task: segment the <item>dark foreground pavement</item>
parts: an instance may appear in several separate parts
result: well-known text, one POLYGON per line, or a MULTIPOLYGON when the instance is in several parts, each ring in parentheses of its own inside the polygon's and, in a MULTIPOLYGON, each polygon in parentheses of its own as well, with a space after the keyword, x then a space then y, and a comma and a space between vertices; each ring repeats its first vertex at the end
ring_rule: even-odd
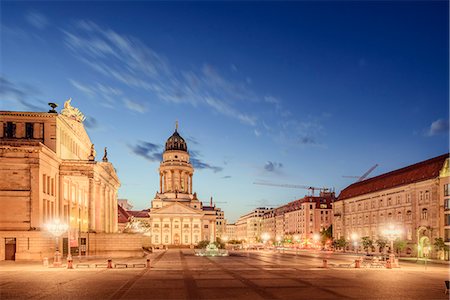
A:
MULTIPOLYGON (((233 299, 448 299, 448 295, 444 294, 444 280, 449 280, 448 266, 428 266, 426 270, 423 265, 405 264, 399 269, 386 269, 322 268, 322 256, 297 255, 268 252, 234 252, 230 257, 195 257, 192 250, 171 250, 151 254, 152 268, 126 268, 118 269, 92 268, 65 269, 45 268, 39 264, 0 262, 0 299, 233 299)), ((335 266, 349 261, 345 258, 329 255, 328 260, 335 266)), ((114 262, 133 263, 144 263, 146 259, 122 259, 114 262)))

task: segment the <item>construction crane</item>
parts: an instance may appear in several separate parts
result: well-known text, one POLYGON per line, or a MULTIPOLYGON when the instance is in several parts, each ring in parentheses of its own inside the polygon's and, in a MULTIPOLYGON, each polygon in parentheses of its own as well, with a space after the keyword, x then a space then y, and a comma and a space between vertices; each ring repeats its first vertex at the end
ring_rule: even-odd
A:
POLYGON ((269 186, 282 187, 288 188, 303 189, 308 189, 311 193, 312 196, 314 196, 315 191, 325 192, 329 192, 331 188, 327 188, 323 187, 324 188, 319 187, 307 186, 303 185, 285 184, 281 184, 262 182, 254 182, 253 184, 269 186))
POLYGON ((358 182, 362 181, 368 177, 368 175, 378 167, 378 164, 376 164, 373 166, 368 170, 361 176, 343 176, 341 177, 348 178, 358 178, 357 182, 358 182))

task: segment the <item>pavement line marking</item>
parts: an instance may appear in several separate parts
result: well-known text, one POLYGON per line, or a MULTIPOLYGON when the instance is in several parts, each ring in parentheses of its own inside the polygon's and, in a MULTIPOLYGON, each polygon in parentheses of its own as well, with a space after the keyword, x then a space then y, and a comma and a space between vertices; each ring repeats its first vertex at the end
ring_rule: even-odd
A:
MULTIPOLYGON (((133 284, 149 271, 150 271, 150 268, 147 268, 143 270, 138 274, 129 280, 123 285, 112 295, 111 295, 109 299, 121 299, 126 292, 131 288, 133 284)), ((163 256, 166 252, 165 251, 161 253, 153 260, 153 264, 159 261, 163 256)))
MULTIPOLYGON (((293 278, 284 273, 280 273, 279 276, 286 278, 311 287, 317 288, 321 290, 329 293, 341 299, 352 299, 352 297, 347 296, 334 291, 334 290, 315 285, 308 281, 299 279, 295 277, 293 278)), ((259 258, 253 257, 249 255, 247 257, 252 259, 259 260, 265 262, 267 262, 259 258)), ((254 266, 245 261, 244 260, 243 263, 251 266, 254 266)), ((296 268, 292 268, 296 271, 303 271, 296 268)), ((264 268, 256 266, 258 268, 264 271, 264 268)), ((244 257, 246 256, 242 256, 240 257, 244 257)))
POLYGON ((180 259, 182 264, 183 270, 183 277, 185 285, 188 295, 188 299, 201 299, 196 282, 192 274, 192 273, 188 267, 188 265, 183 253, 182 250, 179 250, 180 259))
POLYGON ((268 291, 263 287, 261 287, 254 283, 250 280, 242 276, 236 272, 228 269, 224 267, 220 264, 209 257, 202 256, 204 257, 201 258, 207 259, 225 272, 238 280, 250 288, 264 299, 281 299, 269 291, 268 291))

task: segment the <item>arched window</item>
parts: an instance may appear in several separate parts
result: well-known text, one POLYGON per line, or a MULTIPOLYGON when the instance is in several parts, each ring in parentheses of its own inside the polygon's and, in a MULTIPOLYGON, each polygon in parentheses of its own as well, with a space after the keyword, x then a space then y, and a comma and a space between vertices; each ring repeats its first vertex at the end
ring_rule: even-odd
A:
POLYGON ((424 220, 428 220, 428 210, 425 208, 423 208, 421 214, 421 219, 424 220))
POLYGON ((402 212, 399 211, 397 214, 397 221, 402 221, 402 212))
POLYGON ((412 213, 409 209, 406 213, 406 217, 409 222, 412 218, 412 213))

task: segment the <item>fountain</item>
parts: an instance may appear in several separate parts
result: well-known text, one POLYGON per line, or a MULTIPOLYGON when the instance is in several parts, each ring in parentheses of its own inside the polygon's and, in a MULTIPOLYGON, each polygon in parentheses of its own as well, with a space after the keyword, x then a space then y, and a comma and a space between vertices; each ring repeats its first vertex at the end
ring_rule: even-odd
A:
POLYGON ((195 251, 195 255, 198 256, 213 256, 211 257, 218 256, 228 256, 228 251, 224 249, 218 249, 218 247, 213 243, 209 243, 206 247, 205 249, 199 249, 195 251))

